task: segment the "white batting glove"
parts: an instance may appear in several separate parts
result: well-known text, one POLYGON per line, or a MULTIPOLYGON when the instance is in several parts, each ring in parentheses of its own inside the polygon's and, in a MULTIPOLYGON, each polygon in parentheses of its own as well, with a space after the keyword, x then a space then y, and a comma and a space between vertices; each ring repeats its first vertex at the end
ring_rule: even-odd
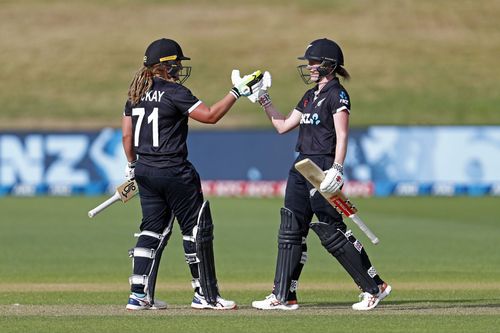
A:
POLYGON ((247 98, 253 103, 259 101, 259 103, 263 106, 264 106, 270 103, 270 98, 267 91, 269 87, 271 87, 272 82, 271 75, 268 71, 265 71, 263 75, 262 84, 260 88, 261 89, 254 89, 254 93, 253 93, 247 98))
POLYGON ((342 187, 344 183, 343 170, 343 166, 338 163, 334 163, 330 169, 325 172, 326 176, 320 185, 320 191, 328 193, 333 193, 337 191, 342 187))
POLYGON ((263 76, 260 70, 254 72, 241 78, 239 70, 233 70, 231 75, 231 79, 233 84, 233 87, 230 92, 233 96, 237 99, 242 96, 249 96, 262 87, 262 80, 263 76))
POLYGON ((125 168, 125 177, 127 181, 131 180, 135 178, 135 167, 137 160, 135 160, 131 162, 128 162, 125 168))

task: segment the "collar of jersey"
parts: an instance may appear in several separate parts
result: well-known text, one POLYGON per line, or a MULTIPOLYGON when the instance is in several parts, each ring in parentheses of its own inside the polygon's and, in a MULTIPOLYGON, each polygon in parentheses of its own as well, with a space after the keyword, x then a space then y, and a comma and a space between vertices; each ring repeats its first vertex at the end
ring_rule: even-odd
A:
MULTIPOLYGON (((322 89, 319 94, 326 92, 333 87, 338 85, 339 84, 339 80, 338 77, 335 77, 326 84, 322 89)), ((318 89, 318 85, 316 85, 313 90, 315 93, 318 89)))

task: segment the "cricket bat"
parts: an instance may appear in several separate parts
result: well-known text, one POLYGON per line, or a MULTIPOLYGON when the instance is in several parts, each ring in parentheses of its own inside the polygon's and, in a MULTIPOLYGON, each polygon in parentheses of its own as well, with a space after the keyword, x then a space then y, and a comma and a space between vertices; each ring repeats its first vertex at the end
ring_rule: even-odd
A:
POLYGON ((138 186, 135 180, 129 180, 117 187, 115 192, 112 196, 102 203, 93 209, 88 212, 89 219, 92 218, 106 208, 118 201, 126 202, 136 195, 138 192, 138 186))
POLYGON ((327 193, 320 191, 320 185, 325 176, 324 171, 311 160, 307 158, 300 161, 295 164, 295 168, 315 187, 318 192, 322 194, 329 203, 340 213, 348 217, 363 231, 373 244, 378 244, 380 239, 371 231, 357 214, 358 210, 340 190, 334 193, 327 193))

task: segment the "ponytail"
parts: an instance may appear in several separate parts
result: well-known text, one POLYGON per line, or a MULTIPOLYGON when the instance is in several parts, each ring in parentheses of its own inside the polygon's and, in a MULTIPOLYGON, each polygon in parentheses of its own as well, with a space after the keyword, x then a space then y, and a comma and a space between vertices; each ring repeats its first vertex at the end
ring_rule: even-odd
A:
POLYGON ((343 67, 339 65, 339 66, 336 67, 335 72, 345 80, 349 80, 351 77, 347 70, 343 67))
POLYGON ((153 84, 153 77, 157 76, 165 80, 174 82, 175 80, 170 77, 168 73, 168 67, 165 63, 160 63, 154 65, 150 67, 143 66, 135 75, 129 87, 128 94, 128 98, 132 105, 134 106, 138 104, 141 98, 146 92, 150 90, 153 84))

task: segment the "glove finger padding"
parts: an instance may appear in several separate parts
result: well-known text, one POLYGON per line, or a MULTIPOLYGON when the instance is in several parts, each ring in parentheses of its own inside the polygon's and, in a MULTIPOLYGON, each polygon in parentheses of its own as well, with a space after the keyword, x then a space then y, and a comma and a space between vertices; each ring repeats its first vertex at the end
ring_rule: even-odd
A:
POLYGON ((261 81, 256 85, 252 87, 253 91, 251 95, 247 96, 252 103, 253 103, 257 102, 260 98, 262 96, 266 94, 269 87, 271 87, 271 81, 272 83, 271 75, 267 70, 263 75, 261 81))
POLYGON ((267 90, 270 86, 271 88, 272 81, 271 74, 267 71, 265 71, 263 75, 263 80, 262 78, 263 84, 263 90, 267 90))
POLYGON ((247 96, 251 95, 254 91, 259 90, 262 85, 262 80, 263 76, 260 70, 255 71, 251 74, 247 75, 242 78, 240 78, 239 70, 232 70, 231 78, 233 85, 231 92, 237 99, 241 96, 247 96))
POLYGON ((233 86, 241 82, 242 78, 240 76, 240 71, 236 69, 233 69, 231 75, 231 79, 233 86))
POLYGON ((242 80, 244 85, 243 89, 245 90, 243 95, 248 96, 261 89, 262 85, 263 74, 262 74, 260 70, 258 70, 253 73, 249 75, 245 76, 246 77, 242 80))
POLYGON ((342 186, 344 182, 344 179, 342 174, 343 173, 338 170, 334 168, 332 168, 328 170, 324 179, 321 183, 320 185, 320 189, 322 192, 333 193, 339 190, 342 186))

